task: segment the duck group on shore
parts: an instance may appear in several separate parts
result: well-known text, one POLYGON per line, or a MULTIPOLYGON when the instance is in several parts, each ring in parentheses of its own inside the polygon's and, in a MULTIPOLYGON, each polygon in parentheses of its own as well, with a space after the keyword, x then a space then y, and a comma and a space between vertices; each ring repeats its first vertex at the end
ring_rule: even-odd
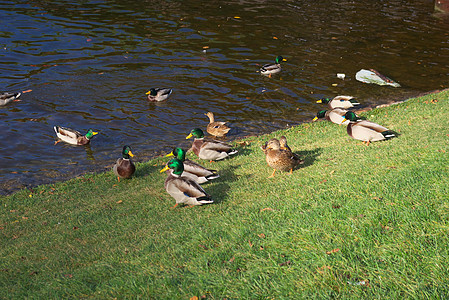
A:
MULTIPOLYGON (((164 185, 167 193, 175 199, 176 203, 173 208, 180 204, 192 206, 214 203, 214 199, 199 185, 220 178, 218 171, 206 168, 199 164, 186 158, 187 151, 176 145, 166 157, 172 157, 160 172, 166 172, 167 176, 164 185)), ((323 118, 333 123, 347 125, 347 134, 351 137, 361 141, 367 146, 372 142, 389 139, 398 136, 395 132, 385 127, 370 121, 359 118, 351 109, 361 104, 352 96, 337 96, 332 99, 326 98, 318 99, 317 103, 327 104, 328 110, 319 111, 313 121, 323 118)), ((306 161, 291 150, 284 135, 278 139, 274 138, 267 141, 261 148, 268 166, 274 170, 268 178, 273 178, 276 170, 286 172, 291 175, 294 169, 306 161)), ((200 159, 212 162, 230 158, 239 152, 231 144, 211 138, 205 136, 203 130, 199 128, 193 128, 185 139, 194 138, 190 150, 200 159)), ((73 129, 54 125, 54 130, 58 138, 55 145, 61 141, 72 145, 81 146, 88 145, 93 137, 99 133, 89 129, 84 135, 73 129)), ((137 169, 132 159, 134 155, 129 145, 124 145, 121 154, 112 168, 113 173, 117 176, 117 180, 131 178, 137 169)), ((224 138, 231 129, 225 121, 216 121, 214 113, 210 111, 204 114, 209 118, 209 122, 206 126, 206 132, 214 137, 224 138)), ((158 102, 167 100, 173 92, 171 88, 152 88, 146 93, 149 102, 158 102)), ((274 63, 263 65, 260 69, 260 73, 271 78, 272 74, 281 72, 281 62, 286 60, 281 56, 277 56, 274 63)), ((14 101, 18 101, 22 93, 0 92, 0 107, 14 101)))

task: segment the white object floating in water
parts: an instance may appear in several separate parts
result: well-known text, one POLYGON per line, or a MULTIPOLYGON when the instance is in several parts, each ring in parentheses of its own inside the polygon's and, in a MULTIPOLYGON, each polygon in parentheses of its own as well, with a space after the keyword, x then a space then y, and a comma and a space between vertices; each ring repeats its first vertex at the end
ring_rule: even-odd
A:
POLYGON ((336 74, 337 78, 344 80, 346 75, 343 73, 338 73, 336 74))
POLYGON ((356 80, 366 83, 371 83, 381 85, 387 85, 395 87, 400 87, 400 84, 381 74, 377 71, 373 69, 368 70, 364 69, 362 69, 356 73, 356 80))

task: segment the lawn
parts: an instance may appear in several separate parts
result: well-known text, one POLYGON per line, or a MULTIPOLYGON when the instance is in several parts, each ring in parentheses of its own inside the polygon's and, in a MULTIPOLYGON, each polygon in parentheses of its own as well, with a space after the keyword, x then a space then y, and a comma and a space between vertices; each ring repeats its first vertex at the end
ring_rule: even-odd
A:
MULTIPOLYGON (((202 186, 214 197, 215 203, 207 206, 169 208, 176 203, 164 190, 165 174, 158 173, 168 159, 162 156, 138 165, 133 179, 118 182, 112 171, 82 176, 65 182, 42 186, 1 197, 0 232, 0 298, 96 298, 218 299, 365 298, 391 299, 406 298, 449 298, 449 158, 449 91, 444 91, 408 100, 402 103, 365 112, 360 115, 400 133, 399 137, 365 146, 347 135, 346 128, 326 121, 303 124, 266 135, 233 141, 240 153, 229 159, 217 162, 200 161, 203 165, 219 170, 220 178, 202 186), (286 135, 293 151, 303 157, 306 162, 291 174, 276 172, 275 178, 268 178, 272 171, 266 164, 260 145, 269 139, 286 135)), ((199 161, 192 152, 188 158, 199 161)))

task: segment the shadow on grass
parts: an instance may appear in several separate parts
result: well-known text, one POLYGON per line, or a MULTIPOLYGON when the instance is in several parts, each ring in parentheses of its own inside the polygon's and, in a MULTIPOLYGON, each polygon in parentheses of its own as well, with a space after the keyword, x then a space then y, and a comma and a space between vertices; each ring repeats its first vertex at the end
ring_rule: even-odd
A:
POLYGON ((159 174, 159 171, 164 167, 162 166, 155 166, 148 164, 138 164, 140 165, 136 166, 136 171, 133 177, 139 178, 147 176, 153 173, 155 173, 159 174))
POLYGON ((234 165, 218 170, 220 177, 210 182, 201 186, 213 197, 215 203, 220 203, 224 201, 228 192, 230 188, 229 183, 237 180, 238 178, 234 174, 234 170, 240 167, 240 165, 234 165))
POLYGON ((322 149, 320 148, 316 148, 316 149, 304 151, 299 151, 293 152, 297 155, 302 159, 304 160, 304 163, 300 165, 299 165, 298 169, 307 167, 313 164, 319 155, 321 155, 322 151, 322 149))

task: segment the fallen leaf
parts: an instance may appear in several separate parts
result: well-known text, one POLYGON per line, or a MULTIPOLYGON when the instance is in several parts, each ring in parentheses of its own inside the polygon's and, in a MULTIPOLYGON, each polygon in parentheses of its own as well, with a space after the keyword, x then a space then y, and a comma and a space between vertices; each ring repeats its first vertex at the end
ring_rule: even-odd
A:
POLYGON ((273 209, 271 208, 264 208, 259 211, 268 211, 266 210, 270 211, 273 211, 273 209))
POLYGON ((119 204, 123 202, 124 201, 120 200, 115 203, 119 204))
POLYGON ((337 248, 330 251, 328 251, 325 253, 329 255, 340 251, 340 250, 341 249, 337 248))
POLYGON ((252 247, 253 247, 253 245, 249 239, 249 246, 252 247))
POLYGON ((93 41, 91 40, 93 39, 89 38, 85 40, 88 42, 93 41))
POLYGON ((199 247, 203 248, 204 250, 208 250, 209 248, 207 246, 203 245, 199 245, 199 247))
POLYGON ((261 238, 266 238, 266 235, 263 233, 257 235, 261 238))
POLYGON ((318 183, 321 183, 319 184, 324 183, 328 181, 325 179, 323 180, 320 182, 318 183))
POLYGON ((289 260, 285 262, 279 264, 279 266, 291 265, 291 261, 289 260))
POLYGON ((233 257, 229 260, 227 261, 230 263, 232 263, 235 259, 235 257, 233 257))
POLYGON ((196 296, 194 296, 189 299, 191 300, 196 300, 200 299, 196 296))
POLYGON ((323 271, 328 269, 329 270, 332 268, 329 266, 322 266, 324 267, 317 268, 317 272, 321 274, 322 274, 325 272, 323 271))
POLYGON ((28 218, 29 217, 23 216, 22 215, 22 219, 27 220, 28 218))
POLYGON ((32 91, 32 89, 27 90, 21 92, 23 93, 27 93, 32 91))
POLYGON ((71 274, 65 274, 64 276, 68 278, 72 278, 74 276, 71 274))

